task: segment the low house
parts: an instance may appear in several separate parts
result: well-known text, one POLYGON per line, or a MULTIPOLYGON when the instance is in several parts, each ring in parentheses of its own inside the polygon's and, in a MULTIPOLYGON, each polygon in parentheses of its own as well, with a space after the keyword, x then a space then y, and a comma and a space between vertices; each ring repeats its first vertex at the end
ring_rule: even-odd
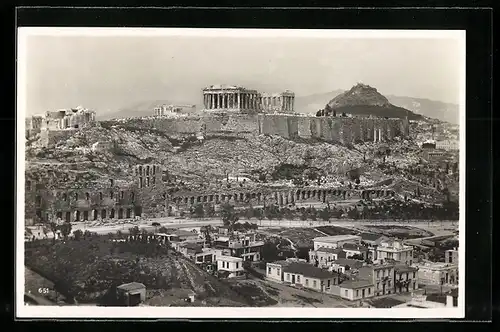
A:
POLYGON ((343 250, 346 254, 346 258, 357 257, 356 259, 365 261, 368 257, 368 253, 369 251, 368 247, 353 243, 345 243, 342 247, 343 250))
POLYGON ((317 251, 311 250, 309 252, 309 262, 315 266, 322 268, 329 267, 331 266, 332 262, 340 258, 345 258, 347 253, 340 248, 334 248, 336 249, 320 247, 317 251))
POLYGON ((331 270, 340 273, 345 274, 347 270, 348 271, 361 268, 363 266, 363 262, 358 260, 342 258, 340 258, 331 263, 331 270))
POLYGON ((379 246, 381 242, 385 240, 389 240, 389 238, 385 236, 380 234, 366 233, 362 233, 360 234, 361 238, 361 243, 366 245, 368 248, 368 258, 374 261, 378 259, 376 250, 377 246, 379 246))
POLYGON ((300 285, 305 288, 312 289, 321 292, 330 292, 332 287, 333 286, 339 284, 339 275, 334 272, 330 272, 313 266, 307 263, 291 262, 291 263, 283 267, 284 281, 285 283, 289 283, 293 285, 300 285))
POLYGON ((123 305, 128 306, 136 306, 142 303, 146 300, 146 288, 144 284, 136 282, 132 282, 130 283, 122 284, 116 288, 116 293, 118 302, 123 305))
POLYGON ((410 292, 418 289, 418 268, 404 264, 397 264, 395 268, 394 287, 395 293, 410 292))
POLYGON ((356 235, 337 235, 335 236, 330 236, 318 237, 313 239, 314 245, 314 250, 319 250, 317 249, 321 247, 328 248, 333 248, 331 249, 342 247, 346 243, 352 243, 361 244, 361 237, 356 235))
POLYGON ((242 276, 246 273, 243 267, 243 259, 238 257, 228 256, 216 256, 217 264, 217 270, 221 276, 221 272, 227 273, 227 277, 230 278, 242 276))
POLYGON ((283 268, 291 263, 290 261, 282 260, 280 261, 276 261, 271 263, 267 263, 266 266, 266 278, 270 279, 270 280, 279 282, 283 282, 284 280, 283 268))
POLYGON ((360 280, 350 280, 342 282, 339 286, 340 290, 340 296, 345 299, 353 301, 356 300, 362 300, 368 298, 373 297, 375 293, 374 290, 374 286, 372 282, 368 280, 358 279, 360 280))

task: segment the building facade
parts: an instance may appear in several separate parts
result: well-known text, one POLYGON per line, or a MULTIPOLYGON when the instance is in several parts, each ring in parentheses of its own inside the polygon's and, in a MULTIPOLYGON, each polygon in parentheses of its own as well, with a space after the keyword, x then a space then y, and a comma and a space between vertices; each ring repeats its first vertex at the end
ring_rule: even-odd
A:
POLYGON ((365 266, 358 269, 358 275, 359 279, 367 280, 371 282, 374 286, 375 296, 385 295, 389 294, 394 293, 395 264, 390 263, 378 264, 380 265, 365 266))
POLYGON ((395 293, 410 292, 414 291, 418 289, 419 282, 418 275, 418 268, 402 264, 400 265, 396 265, 395 270, 394 285, 394 289, 395 293))
POLYGON ((458 264, 452 264, 440 262, 422 262, 414 265, 418 268, 418 276, 420 283, 424 284, 433 285, 458 285, 458 264))
POLYGON ((339 295, 343 298, 352 301, 358 300, 362 300, 373 297, 375 293, 374 290, 374 284, 367 280, 349 280, 342 282, 339 286, 340 290, 339 295))
POLYGON ((412 265, 413 263, 413 247, 408 245, 404 245, 402 241, 389 239, 380 242, 376 249, 376 256, 378 261, 389 260, 394 260, 405 264, 412 265))
POLYGON ((217 268, 218 272, 225 272, 228 274, 228 278, 238 277, 244 275, 245 271, 243 265, 243 259, 238 257, 222 255, 216 257, 217 263, 217 268))

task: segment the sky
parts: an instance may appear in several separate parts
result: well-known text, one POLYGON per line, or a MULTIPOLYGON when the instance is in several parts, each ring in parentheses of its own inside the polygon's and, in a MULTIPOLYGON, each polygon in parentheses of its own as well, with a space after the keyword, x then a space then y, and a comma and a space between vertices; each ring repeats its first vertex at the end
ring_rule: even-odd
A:
POLYGON ((297 97, 343 89, 347 90, 359 81, 376 88, 381 94, 423 98, 459 104, 459 94, 461 51, 459 41, 455 39, 328 39, 277 37, 271 38, 176 36, 54 36, 26 36, 26 115, 41 113, 50 110, 82 106, 104 113, 116 111, 139 102, 155 100, 168 100, 180 103, 201 104, 203 87, 215 84, 239 85, 264 92, 277 92, 291 89, 297 97))

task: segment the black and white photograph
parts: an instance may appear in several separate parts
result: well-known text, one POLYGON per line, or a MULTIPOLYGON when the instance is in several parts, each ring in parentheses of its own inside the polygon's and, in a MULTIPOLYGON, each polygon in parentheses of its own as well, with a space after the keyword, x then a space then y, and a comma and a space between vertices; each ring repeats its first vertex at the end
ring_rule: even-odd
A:
POLYGON ((465 236, 465 31, 455 30, 328 30, 133 28, 18 28, 17 97, 17 234, 16 279, 17 308, 19 317, 247 318, 464 318, 465 236))

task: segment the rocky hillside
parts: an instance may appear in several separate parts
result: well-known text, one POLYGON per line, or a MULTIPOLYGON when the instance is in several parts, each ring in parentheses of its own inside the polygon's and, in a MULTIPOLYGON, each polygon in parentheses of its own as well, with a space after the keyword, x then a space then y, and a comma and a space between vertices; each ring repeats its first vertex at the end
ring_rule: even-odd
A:
POLYGON ((325 108, 328 109, 334 110, 338 113, 344 113, 356 115, 369 115, 381 117, 403 118, 407 117, 411 120, 423 120, 424 118, 420 115, 414 113, 406 109, 392 105, 385 96, 381 94, 374 88, 368 85, 359 83, 347 91, 337 96, 328 102, 325 108))

